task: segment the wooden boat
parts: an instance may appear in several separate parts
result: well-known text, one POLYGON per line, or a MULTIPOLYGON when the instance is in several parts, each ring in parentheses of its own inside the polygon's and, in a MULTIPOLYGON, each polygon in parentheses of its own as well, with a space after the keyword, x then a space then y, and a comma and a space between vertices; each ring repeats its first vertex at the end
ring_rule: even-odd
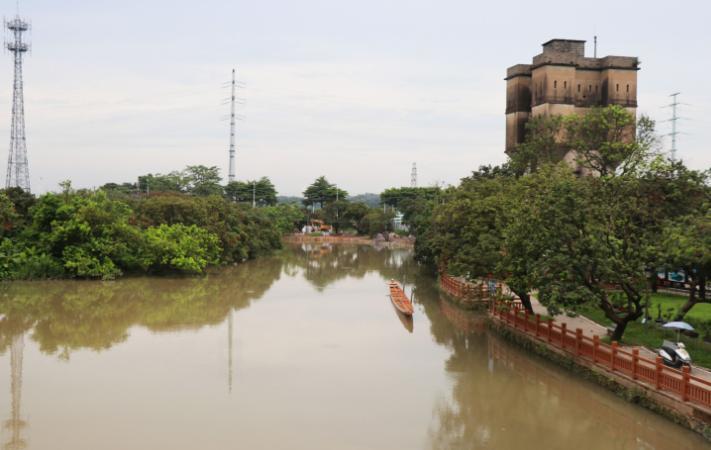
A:
POLYGON ((397 281, 391 279, 388 284, 389 285, 390 297, 393 304, 398 311, 407 316, 412 316, 414 309, 412 304, 408 298, 406 297, 405 293, 397 281))

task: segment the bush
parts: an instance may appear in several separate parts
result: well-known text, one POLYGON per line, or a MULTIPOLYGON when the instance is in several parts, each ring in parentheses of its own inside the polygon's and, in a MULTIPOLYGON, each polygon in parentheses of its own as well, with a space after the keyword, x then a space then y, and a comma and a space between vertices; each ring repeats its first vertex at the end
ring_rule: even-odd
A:
POLYGON ((176 271, 193 274, 203 273, 207 266, 218 263, 221 250, 217 236, 195 225, 188 226, 181 224, 168 225, 164 224, 157 227, 150 227, 145 232, 145 238, 144 261, 149 269, 155 271, 176 271))

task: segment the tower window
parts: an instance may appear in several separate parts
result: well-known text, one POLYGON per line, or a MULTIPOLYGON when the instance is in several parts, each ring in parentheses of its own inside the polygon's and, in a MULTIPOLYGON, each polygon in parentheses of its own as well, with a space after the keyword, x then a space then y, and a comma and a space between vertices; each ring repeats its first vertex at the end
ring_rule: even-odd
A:
POLYGON ((591 92, 592 90, 592 85, 589 85, 588 88, 588 92, 591 92))
POLYGON ((564 89, 567 88, 567 81, 564 81, 564 86, 563 84, 564 89))
POLYGON ((578 92, 581 92, 581 86, 582 85, 578 84, 577 89, 578 92))
POLYGON ((554 89, 557 88, 557 80, 554 80, 554 89))
POLYGON ((616 92, 619 92, 619 84, 616 84, 616 92))
POLYGON ((626 88, 627 93, 629 93, 630 89, 629 88, 629 83, 628 85, 627 83, 626 88))

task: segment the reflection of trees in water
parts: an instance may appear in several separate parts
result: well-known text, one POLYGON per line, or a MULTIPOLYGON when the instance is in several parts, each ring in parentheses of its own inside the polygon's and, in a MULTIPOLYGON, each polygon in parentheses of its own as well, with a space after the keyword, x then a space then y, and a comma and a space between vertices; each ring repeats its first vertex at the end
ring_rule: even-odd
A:
POLYGON ((394 278, 401 279, 410 268, 416 264, 412 257, 412 251, 405 249, 396 249, 392 250, 366 245, 301 244, 290 246, 291 251, 284 252, 286 273, 295 274, 302 273, 304 277, 320 291, 324 289, 329 285, 344 278, 351 277, 359 279, 372 272, 378 272, 385 278, 394 278))
POLYGON ((129 327, 139 324, 155 331, 192 328, 221 323, 232 309, 244 308, 254 299, 259 299, 280 275, 282 263, 279 258, 267 257, 225 269, 202 278, 141 278, 125 279, 115 282, 94 282, 70 281, 9 283, 3 286, 0 295, 0 351, 5 351, 13 336, 33 328, 32 338, 38 342, 42 351, 67 356, 71 350, 80 348, 105 349, 126 339, 129 327))
POLYGON ((439 400, 434 411, 434 421, 429 432, 431 449, 506 449, 510 448, 549 449, 566 449, 578 447, 582 444, 584 448, 698 448, 693 445, 676 442, 675 434, 666 434, 659 424, 676 427, 605 394, 596 392, 597 387, 582 382, 566 372, 528 355, 487 333, 482 325, 483 315, 462 310, 442 299, 423 303, 431 325, 431 332, 436 341, 452 351, 444 367, 453 379, 452 392, 439 400))

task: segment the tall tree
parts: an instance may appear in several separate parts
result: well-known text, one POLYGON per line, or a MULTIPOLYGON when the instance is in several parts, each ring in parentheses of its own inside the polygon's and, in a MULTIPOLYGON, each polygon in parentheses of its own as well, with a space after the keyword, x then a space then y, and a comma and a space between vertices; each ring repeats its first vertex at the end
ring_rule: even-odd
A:
POLYGON ((187 192, 197 196, 222 195, 223 189, 221 185, 221 178, 219 174, 219 168, 216 166, 209 167, 202 165, 187 166, 183 173, 184 177, 187 182, 187 192))
POLYGON ((311 185, 307 187, 303 194, 304 194, 303 204, 308 207, 313 207, 317 206, 323 208, 330 202, 347 199, 348 193, 344 190, 340 189, 334 184, 329 183, 325 176, 319 176, 311 185))
POLYGON ((615 341, 621 339, 628 323, 640 317, 643 313, 644 299, 648 289, 646 263, 650 258, 649 252, 658 235, 657 204, 644 193, 643 180, 635 177, 613 177, 609 178, 575 177, 565 165, 552 169, 546 169, 520 180, 524 186, 514 205, 517 220, 512 221, 505 232, 507 241, 506 250, 514 269, 519 265, 526 267, 527 281, 538 290, 539 300, 553 313, 576 310, 583 305, 596 304, 616 326, 612 336, 615 341))
POLYGON ((688 301, 678 310, 675 320, 682 320, 687 313, 698 303, 709 303, 711 299, 707 298, 706 285, 711 278, 711 205, 707 204, 704 206, 705 212, 699 211, 695 214, 672 219, 665 225, 661 245, 664 257, 671 269, 683 269, 689 280, 690 287, 688 301))
POLYGON ((251 204, 253 200, 257 206, 268 206, 277 204, 277 193, 274 186, 268 177, 263 177, 258 180, 236 181, 229 182, 225 189, 225 195, 232 201, 251 204))
POLYGON ((583 167, 601 176, 629 173, 644 167, 644 163, 649 160, 650 154, 656 147, 657 139, 654 129, 654 121, 643 115, 638 122, 635 117, 623 107, 615 105, 604 107, 596 107, 581 115, 574 114, 564 117, 565 137, 565 147, 574 149, 578 163, 583 167))

